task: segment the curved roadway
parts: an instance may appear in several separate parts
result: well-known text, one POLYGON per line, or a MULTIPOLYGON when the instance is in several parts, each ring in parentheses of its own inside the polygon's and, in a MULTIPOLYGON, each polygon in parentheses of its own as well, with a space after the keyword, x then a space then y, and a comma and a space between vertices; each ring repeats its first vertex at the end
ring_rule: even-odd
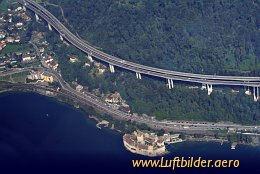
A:
POLYGON ((170 79, 189 82, 193 82, 205 84, 224 85, 251 86, 256 87, 260 87, 260 77, 254 77, 232 76, 223 76, 209 75, 186 73, 180 72, 161 69, 142 65, 127 61, 105 53, 91 46, 87 43, 77 37, 72 33, 54 16, 42 6, 35 2, 30 0, 19 0, 19 2, 27 8, 31 10, 45 20, 60 33, 60 35, 73 45, 75 46, 84 52, 95 57, 100 60, 108 63, 111 65, 115 66, 135 72, 152 76, 161 77, 161 78, 170 79))

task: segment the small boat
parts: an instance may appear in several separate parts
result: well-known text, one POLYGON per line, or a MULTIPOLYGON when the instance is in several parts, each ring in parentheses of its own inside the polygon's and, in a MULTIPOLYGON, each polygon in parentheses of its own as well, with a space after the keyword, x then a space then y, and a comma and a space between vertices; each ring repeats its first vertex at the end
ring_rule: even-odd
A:
POLYGON ((236 148, 237 143, 232 143, 231 148, 233 150, 237 149, 236 148))

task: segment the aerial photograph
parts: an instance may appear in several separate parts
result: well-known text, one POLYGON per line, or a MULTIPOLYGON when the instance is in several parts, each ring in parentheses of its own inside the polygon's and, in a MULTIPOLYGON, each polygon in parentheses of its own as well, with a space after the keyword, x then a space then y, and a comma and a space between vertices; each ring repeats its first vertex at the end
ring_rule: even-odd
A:
POLYGON ((93 174, 97 173, 148 174, 188 173, 193 174, 260 174, 260 8, 260 0, 0 0, 0 173, 7 174, 60 174, 93 174))

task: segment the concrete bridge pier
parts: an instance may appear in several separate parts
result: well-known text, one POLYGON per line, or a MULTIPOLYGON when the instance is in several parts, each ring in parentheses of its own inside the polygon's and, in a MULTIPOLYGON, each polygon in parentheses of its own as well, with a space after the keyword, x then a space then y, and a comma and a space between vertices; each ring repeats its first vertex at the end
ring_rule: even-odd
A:
POLYGON ((259 91, 259 87, 257 87, 256 90, 257 101, 260 100, 259 91))
POLYGON ((166 79, 168 80, 168 88, 171 89, 171 84, 170 79, 166 79))
POLYGON ((109 64, 110 69, 111 73, 115 73, 114 65, 109 64))
POLYGON ((213 92, 213 88, 212 84, 206 84, 206 86, 208 91, 208 95, 212 95, 210 94, 213 92))
POLYGON ((167 79, 168 81, 168 88, 170 89, 174 88, 173 80, 171 79, 167 79))
POLYGON ((246 95, 251 95, 251 90, 250 92, 249 86, 248 86, 245 92, 246 95))
POLYGON ((39 16, 35 13, 36 22, 37 21, 39 20, 39 16))
POLYGON ((206 90, 207 88, 206 84, 202 84, 201 90, 206 90))
POLYGON ((90 62, 94 62, 92 57, 89 53, 87 57, 90 62))
POLYGON ((60 33, 60 40, 63 41, 64 39, 62 35, 60 33))
POLYGON ((141 74, 137 72, 136 71, 136 75, 137 79, 141 79, 141 74))
POLYGON ((48 25, 49 31, 52 31, 52 27, 48 22, 48 25))
POLYGON ((256 91, 254 86, 253 88, 253 98, 255 102, 257 102, 256 91))
POLYGON ((259 87, 253 87, 253 97, 255 102, 256 102, 260 99, 259 94, 259 87))

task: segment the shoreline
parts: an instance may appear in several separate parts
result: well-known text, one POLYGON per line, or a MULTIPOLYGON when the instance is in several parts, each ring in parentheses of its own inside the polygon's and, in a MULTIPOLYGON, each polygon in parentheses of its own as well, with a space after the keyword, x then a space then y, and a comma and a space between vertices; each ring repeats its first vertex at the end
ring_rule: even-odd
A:
MULTIPOLYGON (((20 92, 24 93, 29 92, 34 93, 48 97, 53 98, 59 102, 65 103, 73 107, 86 113, 87 112, 84 108, 80 107, 79 108, 74 106, 73 101, 75 104, 75 100, 74 102, 73 99, 68 97, 70 101, 63 99, 61 95, 52 95, 46 94, 46 90, 45 92, 42 90, 21 89, 3 89, 5 90, 0 90, 0 94, 9 93, 13 93, 20 92)), ((190 139, 184 139, 184 141, 191 142, 215 142, 220 143, 223 141, 221 140, 215 139, 197 138, 194 138, 190 139)), ((100 129, 102 128, 97 124, 100 122, 97 116, 90 115, 86 117, 89 119, 92 119, 96 121, 97 123, 96 127, 100 129)), ((123 131, 118 129, 114 128, 114 124, 111 125, 113 126, 109 126, 110 121, 109 123, 106 123, 107 127, 106 125, 105 127, 118 132, 123 133, 123 131)), ((242 143, 238 142, 237 144, 241 144, 255 147, 258 146, 260 146, 260 144, 250 143, 242 143)), ((224 140, 225 143, 229 143, 232 144, 232 142, 227 141, 229 140, 224 140)), ((112 117, 114 120, 118 120, 116 118, 112 117)), ((208 135, 206 134, 201 134, 204 135, 208 135)), ((187 135, 189 135, 188 132, 187 135)), ((64 95, 63 97, 65 97, 64 95)), ((95 108, 94 109, 95 111, 95 108)))
MULTIPOLYGON (((48 98, 37 94, 29 93, 21 93, 7 94, 1 96, 2 102, 9 101, 14 103, 14 109, 20 104, 15 101, 24 101, 24 105, 35 104, 35 106, 39 106, 39 114, 29 110, 28 114, 17 114, 17 118, 27 117, 30 118, 37 118, 36 121, 41 120, 47 123, 53 123, 53 129, 48 129, 48 125, 42 126, 41 130, 51 130, 51 135, 55 139, 49 138, 47 143, 56 145, 54 151, 52 151, 50 155, 59 157, 55 151, 57 149, 64 146, 70 148, 74 148, 76 153, 79 145, 84 149, 84 160, 81 153, 77 156, 78 162, 82 162, 82 166, 86 166, 86 160, 93 162, 92 158, 97 160, 93 161, 98 164, 100 163, 100 159, 104 161, 111 161, 111 164, 117 165, 119 163, 114 164, 113 161, 117 161, 124 163, 126 167, 133 160, 143 159, 152 160, 161 159, 161 157, 149 157, 131 153, 124 148, 122 140, 122 134, 105 128, 101 131, 96 128, 94 120, 88 119, 88 115, 83 112, 76 109, 70 105, 65 104, 48 97, 48 98), (63 137, 64 141, 60 142, 57 146, 55 142, 57 135, 63 137), (66 118, 65 125, 60 124, 58 125, 54 123, 63 123, 63 118, 66 118), (50 108, 48 112, 44 112, 44 108, 50 108), (64 111, 59 117, 59 110, 64 111), (44 118, 46 113, 49 113, 49 117, 44 118), (57 127, 58 126, 64 131, 60 131, 57 127), (70 132, 74 134, 66 134, 70 132), (99 158, 95 158, 98 156, 102 156, 99 158), (42 100, 45 105, 42 105, 42 100), (74 121, 72 120, 81 120, 79 121, 74 121), (74 140, 72 142, 70 137, 74 140)), ((217 143, 189 142, 184 142, 181 144, 175 144, 171 146, 167 146, 167 150, 171 153, 163 155, 164 159, 172 159, 177 156, 187 158, 194 155, 194 159, 201 156, 204 159, 214 159, 215 155, 221 154, 217 159, 227 159, 231 158, 238 159, 244 159, 244 154, 252 155, 259 154, 259 148, 255 148, 243 146, 239 146, 235 151, 230 150, 230 146, 225 144, 221 146, 217 143)), ((36 136, 34 131, 28 131, 29 134, 36 136)), ((45 162, 50 162, 51 166, 56 161, 47 161, 45 162)), ((72 164, 76 164, 74 159, 72 159, 72 164)), ((245 160, 240 163, 245 164, 245 162, 250 160, 245 160)), ((252 161, 259 158, 251 158, 252 161)), ((42 167, 46 167, 45 163, 43 163, 42 167)), ((68 154, 68 158, 71 158, 70 154, 68 154)), ((27 113, 27 108, 26 111, 20 113, 27 113)), ((173 172, 170 168, 169 173, 173 172)), ((6 117, 8 119, 8 111, 6 117)), ((13 119, 9 119, 12 123, 13 119)), ((36 127, 37 131, 40 127, 36 127)), ((160 170, 167 170, 165 169, 157 169, 160 170)), ((122 168, 124 171, 126 168, 122 168)), ((49 147, 44 149, 49 149, 49 147)), ((31 148, 27 150, 30 151, 31 148)))
POLYGON ((96 117, 92 115, 89 115, 88 118, 91 119, 95 120, 97 122, 96 127, 99 129, 101 129, 101 125, 102 126, 106 128, 108 127, 109 123, 108 121, 104 120, 101 121, 96 117))

